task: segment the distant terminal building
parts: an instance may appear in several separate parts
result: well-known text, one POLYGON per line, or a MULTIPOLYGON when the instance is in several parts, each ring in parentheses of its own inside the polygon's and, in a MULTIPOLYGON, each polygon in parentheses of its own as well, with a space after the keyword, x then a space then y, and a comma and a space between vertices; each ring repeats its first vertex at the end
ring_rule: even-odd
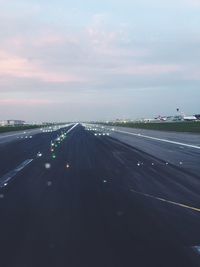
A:
POLYGON ((25 121, 19 120, 8 120, 8 125, 11 126, 21 126, 25 124, 25 121))
POLYGON ((7 120, 3 120, 1 121, 0 122, 0 126, 7 126, 8 125, 8 121, 7 120))
POLYGON ((2 120, 4 121, 0 121, 0 126, 23 126, 25 123, 25 121, 19 120, 2 120))

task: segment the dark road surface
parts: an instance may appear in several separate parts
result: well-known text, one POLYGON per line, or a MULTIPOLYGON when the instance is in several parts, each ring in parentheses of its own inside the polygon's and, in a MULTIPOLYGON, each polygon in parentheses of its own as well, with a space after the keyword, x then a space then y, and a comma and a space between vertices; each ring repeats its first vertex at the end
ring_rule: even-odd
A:
MULTIPOLYGON (((11 179, 6 186, 0 187, 0 266, 5 267, 131 267, 187 267, 200 266, 200 255, 197 250, 200 243, 200 173, 192 172, 184 167, 166 163, 163 159, 108 136, 95 136, 93 132, 87 131, 80 125, 78 125, 68 133, 66 138, 56 150, 56 158, 53 160, 49 145, 57 136, 59 131, 51 133, 38 133, 30 139, 17 140, 7 143, 0 144, 0 177, 11 179), (23 163, 27 160, 33 160, 23 168, 23 163), (35 156, 41 151, 42 157, 35 156)), ((194 161, 200 155, 194 152, 194 161)))

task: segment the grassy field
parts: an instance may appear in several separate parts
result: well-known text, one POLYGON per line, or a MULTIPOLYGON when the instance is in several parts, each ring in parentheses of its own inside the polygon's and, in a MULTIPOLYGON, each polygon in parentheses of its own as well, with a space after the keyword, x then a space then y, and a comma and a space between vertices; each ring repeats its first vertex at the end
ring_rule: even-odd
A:
POLYGON ((142 129, 156 130, 165 131, 185 132, 198 133, 200 133, 200 121, 196 122, 172 122, 154 123, 118 123, 108 124, 114 126, 128 127, 142 129))
POLYGON ((22 131, 30 129, 36 129, 42 127, 37 125, 33 125, 31 126, 1 126, 0 129, 0 133, 10 132, 15 131, 22 131))

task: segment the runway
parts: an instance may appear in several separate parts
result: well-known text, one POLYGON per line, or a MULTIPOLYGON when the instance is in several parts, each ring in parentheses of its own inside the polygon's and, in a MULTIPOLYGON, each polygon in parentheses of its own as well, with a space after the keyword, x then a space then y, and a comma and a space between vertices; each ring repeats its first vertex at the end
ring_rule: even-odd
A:
MULTIPOLYGON (((0 259, 2 267, 54 267, 128 267, 133 266, 140 267, 185 267, 200 266, 200 156, 200 150, 194 148, 147 138, 140 136, 136 136, 110 129, 89 130, 80 124, 73 124, 53 132, 37 132, 30 138, 16 138, 12 141, 0 143, 0 227, 1 231, 0 254, 0 259)), ((163 134, 156 136, 152 133, 141 133, 159 139, 165 139, 170 137, 163 134)), ((175 142, 188 144, 188 140, 177 135, 175 142)), ((198 136, 189 143, 198 147, 198 136)))

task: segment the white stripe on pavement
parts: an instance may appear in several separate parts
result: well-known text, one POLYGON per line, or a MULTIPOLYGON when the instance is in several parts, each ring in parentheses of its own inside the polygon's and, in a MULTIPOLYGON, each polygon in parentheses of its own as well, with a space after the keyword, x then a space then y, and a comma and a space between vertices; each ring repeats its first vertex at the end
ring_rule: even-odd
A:
POLYGON ((194 210, 192 211, 200 212, 200 208, 195 207, 191 206, 181 203, 172 201, 162 198, 158 197, 148 194, 136 191, 132 189, 130 191, 136 194, 138 194, 145 197, 154 199, 159 201, 164 202, 177 206, 187 209, 194 210))
POLYGON ((14 136, 19 135, 17 136, 22 135, 26 135, 23 133, 14 133, 16 134, 12 134, 0 136, 0 140, 1 139, 14 136))
POLYGON ((2 177, 0 179, 0 188, 5 187, 7 186, 9 182, 13 179, 15 175, 23 169, 33 161, 33 159, 28 159, 23 162, 17 167, 13 170, 9 172, 2 177))
POLYGON ((67 133, 71 132, 79 123, 76 123, 73 127, 68 130, 67 133))
POLYGON ((115 129, 115 132, 118 132, 131 135, 139 137, 141 137, 157 141, 166 142, 164 143, 169 143, 182 146, 191 148, 198 149, 200 150, 200 146, 192 145, 193 144, 188 144, 180 142, 172 141, 167 139, 163 139, 154 137, 141 134, 138 134, 124 131, 118 130, 115 129))

